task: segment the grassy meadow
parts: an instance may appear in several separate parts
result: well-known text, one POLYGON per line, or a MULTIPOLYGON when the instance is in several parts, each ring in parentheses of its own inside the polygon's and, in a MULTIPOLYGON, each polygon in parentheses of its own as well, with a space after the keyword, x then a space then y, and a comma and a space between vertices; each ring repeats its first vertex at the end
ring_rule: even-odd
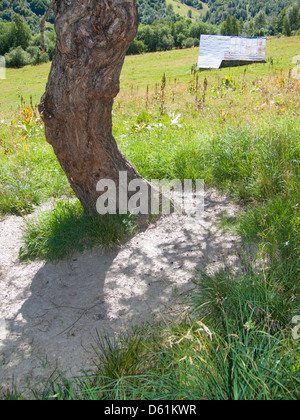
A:
POLYGON ((187 6, 186 4, 182 3, 178 0, 166 0, 167 7, 168 5, 172 5, 175 13, 177 13, 181 16, 187 18, 189 10, 193 11, 192 12, 192 16, 191 19, 193 20, 202 16, 204 16, 208 9, 208 6, 204 3, 202 3, 203 7, 203 9, 199 10, 193 7, 187 6))
MULTIPOLYGON (((256 256, 241 253, 241 271, 235 274, 228 269, 210 277, 203 273, 195 273, 196 293, 187 297, 191 307, 191 313, 175 324, 154 326, 132 332, 113 343, 99 336, 99 366, 95 375, 82 378, 74 382, 63 379, 39 393, 35 393, 36 398, 89 399, 300 399, 300 342, 292 338, 292 318, 300 314, 300 139, 300 81, 291 77, 293 56, 300 54, 300 36, 267 40, 267 63, 194 73, 192 66, 197 62, 198 48, 126 57, 121 77, 121 88, 113 109, 114 135, 122 151, 146 179, 204 179, 206 184, 231 195, 232 199, 242 204, 244 210, 233 220, 224 216, 222 223, 242 236, 245 243, 255 244, 258 251, 256 256)), ((27 225, 20 257, 27 260, 38 258, 54 261, 72 255, 71 242, 79 251, 100 244, 119 241, 116 232, 121 232, 121 239, 135 231, 132 219, 88 221, 74 196, 50 146, 45 141, 43 127, 36 108, 45 86, 50 66, 46 64, 17 70, 7 69, 7 79, 0 82, 0 217, 11 215, 22 216, 32 212, 35 207, 50 199, 71 199, 68 203, 57 201, 52 212, 45 212, 27 225)))

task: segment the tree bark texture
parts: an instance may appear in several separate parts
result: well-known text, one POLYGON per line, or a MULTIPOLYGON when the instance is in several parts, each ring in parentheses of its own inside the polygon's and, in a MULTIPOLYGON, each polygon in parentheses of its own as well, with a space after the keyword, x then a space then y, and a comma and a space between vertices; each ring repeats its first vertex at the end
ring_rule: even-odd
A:
POLYGON ((92 215, 96 213, 96 201, 99 195, 96 191, 97 182, 101 179, 114 179, 118 185, 119 171, 128 171, 128 181, 141 177, 120 151, 112 134, 112 112, 113 100, 119 91, 119 79, 126 53, 130 43, 135 37, 138 25, 138 14, 135 0, 57 0, 55 7, 55 28, 57 36, 57 43, 47 86, 39 107, 40 114, 45 124, 46 139, 53 147, 56 155, 75 193, 86 211, 92 215))

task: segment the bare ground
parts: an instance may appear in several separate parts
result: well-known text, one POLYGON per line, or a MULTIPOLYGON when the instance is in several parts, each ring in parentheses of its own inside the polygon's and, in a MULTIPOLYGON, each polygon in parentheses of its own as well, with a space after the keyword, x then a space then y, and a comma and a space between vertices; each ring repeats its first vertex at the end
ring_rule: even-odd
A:
POLYGON ((238 265, 239 238, 217 227, 221 215, 225 210, 231 217, 240 209, 228 199, 210 190, 205 193, 205 210, 203 219, 196 223, 186 216, 175 214, 163 217, 116 250, 108 252, 98 249, 74 256, 72 260, 53 264, 38 261, 28 264, 20 263, 18 256, 24 219, 12 216, 0 221, 0 389, 4 390, 16 385, 19 390, 29 389, 44 383, 57 367, 68 377, 78 375, 83 370, 93 368, 96 357, 93 347, 97 332, 111 336, 127 331, 133 326, 165 316, 178 314, 183 308, 180 304, 181 295, 195 286, 191 281, 197 268, 210 272, 216 271, 226 263, 238 265))

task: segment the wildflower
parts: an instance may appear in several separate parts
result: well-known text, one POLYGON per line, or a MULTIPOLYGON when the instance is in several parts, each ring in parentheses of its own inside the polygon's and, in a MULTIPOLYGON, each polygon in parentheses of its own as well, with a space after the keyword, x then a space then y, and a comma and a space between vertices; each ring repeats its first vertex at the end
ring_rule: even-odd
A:
POLYGON ((179 123, 179 122, 181 115, 182 114, 178 114, 175 118, 175 115, 173 114, 169 114, 170 117, 174 119, 171 119, 171 124, 169 125, 175 125, 180 128, 184 127, 179 123))
POLYGON ((255 324, 254 322, 250 320, 251 321, 247 321, 244 325, 244 328, 248 331, 249 331, 255 328, 255 324))

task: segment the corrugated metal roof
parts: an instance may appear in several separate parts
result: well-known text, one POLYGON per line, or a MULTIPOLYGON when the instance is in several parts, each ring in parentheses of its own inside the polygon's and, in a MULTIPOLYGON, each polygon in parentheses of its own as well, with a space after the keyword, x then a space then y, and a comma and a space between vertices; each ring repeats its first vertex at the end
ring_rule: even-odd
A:
POLYGON ((200 44, 200 49, 198 65, 199 68, 220 68, 222 61, 247 61, 251 62, 258 61, 264 61, 266 52, 266 37, 250 38, 228 36, 206 35, 201 35, 200 44))

